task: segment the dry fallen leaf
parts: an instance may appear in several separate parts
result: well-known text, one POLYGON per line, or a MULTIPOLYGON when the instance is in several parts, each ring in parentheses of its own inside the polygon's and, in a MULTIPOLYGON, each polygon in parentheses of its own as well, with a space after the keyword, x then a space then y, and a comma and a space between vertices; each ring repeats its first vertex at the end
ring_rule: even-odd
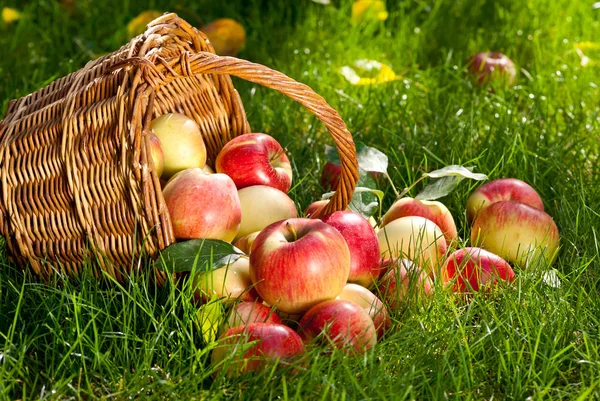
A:
POLYGON ((229 18, 222 18, 214 21, 201 28, 201 31, 206 34, 215 50, 216 54, 223 56, 235 56, 244 47, 246 39, 246 35, 244 27, 238 22, 229 18))
POLYGON ((391 81, 401 78, 395 74, 395 73, 390 66, 381 63, 375 60, 370 60, 360 59, 355 61, 352 66, 345 66, 340 69, 340 73, 353 85, 373 85, 391 81))
POLYGON ((10 24, 21 19, 22 15, 18 10, 6 7, 5 6, 2 10, 2 19, 6 24, 10 24))
POLYGON ((371 21, 383 21, 388 18, 388 14, 385 1, 375 0, 356 0, 352 6, 352 22, 355 24, 371 21))
POLYGON ((154 10, 148 10, 142 12, 128 23, 127 28, 128 36, 133 37, 143 33, 146 29, 146 25, 163 14, 161 12, 154 10))

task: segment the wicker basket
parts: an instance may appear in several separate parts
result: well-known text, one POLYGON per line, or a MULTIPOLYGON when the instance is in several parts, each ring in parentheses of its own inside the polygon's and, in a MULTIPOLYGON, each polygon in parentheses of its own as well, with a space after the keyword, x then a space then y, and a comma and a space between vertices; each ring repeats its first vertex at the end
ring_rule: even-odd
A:
POLYGON ((87 259, 97 258, 98 266, 119 280, 135 265, 140 255, 155 255, 175 240, 158 179, 149 152, 148 133, 150 121, 157 116, 170 112, 181 112, 195 119, 202 131, 208 151, 208 163, 212 165, 221 147, 233 137, 250 131, 242 103, 229 74, 279 91, 297 101, 317 116, 327 126, 341 156, 342 174, 338 190, 325 211, 343 210, 349 202, 358 178, 355 147, 351 135, 337 112, 308 87, 264 66, 235 58, 217 56, 205 35, 174 14, 165 14, 149 24, 145 32, 117 51, 89 63, 82 69, 60 79, 32 94, 10 102, 5 120, 0 121, 0 171, 1 177, 0 232, 5 238, 10 256, 22 266, 28 264, 41 277, 48 278, 55 271, 76 276, 87 259))

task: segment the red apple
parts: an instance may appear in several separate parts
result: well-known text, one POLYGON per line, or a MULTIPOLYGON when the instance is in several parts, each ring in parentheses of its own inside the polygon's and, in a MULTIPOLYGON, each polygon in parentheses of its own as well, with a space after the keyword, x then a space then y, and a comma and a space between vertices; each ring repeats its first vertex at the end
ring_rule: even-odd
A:
POLYGON ((361 307, 352 302, 336 299, 317 304, 306 312, 300 321, 298 331, 301 337, 308 342, 322 335, 336 348, 359 353, 363 353, 370 349, 376 344, 377 338, 376 328, 369 314, 361 307))
POLYGON ((298 217, 296 207, 292 199, 284 192, 272 187, 263 185, 256 185, 244 188, 238 191, 242 213, 242 217, 240 227, 236 239, 237 239, 257 231, 260 231, 270 224, 285 219, 298 217))
POLYGON ((398 310, 408 303, 410 303, 426 297, 432 296, 434 292, 434 287, 430 278, 425 272, 412 262, 406 259, 390 259, 385 262, 387 266, 387 271, 380 280, 379 291, 384 301, 391 310, 398 310))
POLYGON ((447 258, 443 267, 441 276, 444 284, 451 284, 453 292, 461 293, 463 292, 480 291, 480 289, 488 289, 496 284, 501 280, 512 282, 515 277, 514 273, 510 265, 503 259, 497 255, 480 248, 472 247, 468 247, 457 250, 447 258))
POLYGON ((187 169, 196 167, 201 168, 205 165, 207 157, 207 152, 202 134, 198 126, 194 120, 182 114, 174 113, 159 116, 150 123, 150 129, 154 132, 160 141, 164 154, 164 178, 168 178, 177 172, 187 169))
POLYGON ((247 255, 249 255, 251 251, 251 248, 254 242, 254 241, 260 232, 261 231, 256 231, 252 233, 244 236, 236 240, 233 245, 239 249, 247 255))
POLYGON ((307 218, 312 217, 317 217, 318 215, 330 201, 329 199, 325 200, 322 200, 316 201, 312 203, 305 209, 304 214, 307 218))
POLYGON ((380 265, 380 256, 378 239, 376 233, 368 221, 360 215, 351 211, 338 211, 326 216, 320 217, 322 221, 330 225, 339 231, 347 242, 350 252, 350 272, 348 277, 348 281, 357 283, 365 287, 371 287, 373 282, 377 277, 380 265))
POLYGON ((515 201, 501 201, 492 204, 479 212, 473 224, 471 234, 471 243, 482 247, 510 262, 526 267, 533 260, 543 257, 545 262, 551 264, 556 256, 559 244, 559 234, 558 229, 551 216, 543 211, 523 203, 515 201))
POLYGON ((382 226, 384 226, 392 221, 402 217, 411 216, 420 216, 428 219, 435 223, 440 228, 443 233, 447 243, 449 244, 459 239, 455 222, 451 214, 445 205, 440 202, 434 201, 419 200, 408 197, 405 197, 395 202, 386 213, 383 218, 382 226))
POLYGON ((151 131, 149 134, 150 152, 150 157, 152 158, 155 171, 159 179, 163 173, 164 167, 165 158, 163 149, 160 141, 158 137, 151 131))
POLYGON ((412 261, 434 275, 437 270, 441 265, 447 249, 447 244, 441 229, 432 221, 420 216, 406 216, 392 221, 380 229, 377 234, 382 258, 405 258, 412 261))
POLYGON ((340 179, 341 173, 341 166, 337 164, 332 163, 328 161, 324 166, 322 172, 320 182, 321 187, 325 190, 336 190, 340 179))
POLYGON ((256 289, 262 298, 270 305, 286 313, 293 314, 302 313, 318 303, 335 298, 339 294, 346 283, 350 268, 350 252, 345 239, 335 228, 318 220, 302 218, 294 218, 273 223, 260 232, 255 240, 250 255, 250 274, 256 289))
POLYGON ((229 329, 219 338, 219 344, 213 351, 211 363, 217 372, 224 368, 229 377, 262 370, 271 362, 278 360, 285 362, 291 359, 301 356, 304 352, 304 345, 302 340, 296 332, 284 325, 268 323, 252 323, 245 326, 240 326, 229 329))
POLYGON ((536 190, 526 183, 520 180, 512 178, 504 178, 491 181, 481 186, 470 195, 466 204, 467 217, 470 222, 474 220, 478 212, 488 206, 496 202, 512 200, 527 204, 533 207, 543 211, 544 207, 543 202, 536 190))
POLYGON ((377 338, 383 338, 384 334, 391 326, 391 321, 386 307, 378 297, 366 288, 358 284, 348 283, 342 290, 336 299, 339 299, 351 302, 363 308, 373 320, 377 333, 377 338))
POLYGON ((499 52, 484 52, 473 55, 469 58, 467 64, 467 68, 476 80, 479 87, 489 83, 494 83, 498 82, 504 85, 511 85, 515 82, 517 71, 513 61, 503 54, 499 52))
POLYGON ((249 259, 246 257, 242 257, 232 263, 210 271, 197 273, 194 279, 195 299, 204 302, 208 302, 215 296, 229 302, 239 300, 251 302, 259 298, 256 292, 252 287, 252 282, 250 276, 249 259))
POLYGON ((282 324, 280 317, 269 307, 262 303, 245 301, 237 304, 232 308, 227 321, 224 325, 224 330, 239 326, 244 326, 253 323, 261 323, 282 324))
POLYGON ((192 168, 182 172, 165 186, 163 193, 164 198, 170 217, 175 237, 179 239, 217 239, 231 242, 238 232, 242 218, 242 211, 239 197, 234 182, 225 174, 208 174, 200 168, 192 168))
POLYGON ((254 185, 267 185, 286 193, 290 190, 292 179, 292 170, 290 161, 279 143, 271 136, 259 133, 239 135, 227 143, 218 154, 215 166, 217 172, 230 175, 239 190, 254 185))

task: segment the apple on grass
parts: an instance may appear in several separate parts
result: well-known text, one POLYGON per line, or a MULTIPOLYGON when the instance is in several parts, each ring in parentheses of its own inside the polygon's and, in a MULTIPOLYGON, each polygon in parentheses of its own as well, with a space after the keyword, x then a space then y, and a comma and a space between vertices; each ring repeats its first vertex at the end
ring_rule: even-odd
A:
POLYGON ((244 188, 256 185, 267 185, 286 193, 290 190, 292 179, 292 170, 290 161, 279 143, 271 136, 259 133, 239 135, 227 143, 218 154, 215 165, 216 172, 226 174, 232 178, 238 189, 244 188))
POLYGON ((196 273, 193 284, 194 288, 194 296, 196 300, 203 302, 208 302, 214 297, 220 298, 228 302, 239 300, 251 302, 260 299, 254 289, 250 275, 249 259, 246 257, 241 257, 234 262, 210 271, 204 272, 196 273))
POLYGON ((503 178, 491 181, 482 185, 469 196, 466 205, 467 218, 471 223, 475 218, 479 211, 496 202, 512 200, 517 201, 538 209, 544 212, 544 207, 543 202, 537 191, 528 184, 520 180, 513 178, 503 178))
POLYGON ((447 244, 441 229, 432 221, 420 216, 406 216, 392 221, 380 229, 377 234, 379 242, 380 253, 383 259, 390 259, 404 258, 410 260, 435 277, 438 269, 441 265, 447 249, 447 244))
POLYGON ((164 153, 164 163, 163 178, 167 179, 177 172, 187 169, 196 167, 201 168, 205 165, 207 157, 207 152, 202 134, 198 126, 195 121, 185 115, 176 113, 172 113, 159 116, 151 122, 150 128, 159 139, 164 153))
POLYGON ((557 226, 551 216, 539 209, 517 201, 501 201, 492 204, 479 212, 473 224, 471 231, 471 243, 481 247, 499 256, 509 262, 525 267, 534 261, 540 261, 542 257, 544 262, 550 265, 556 257, 559 244, 559 234, 557 226))
POLYGON ((277 315, 273 309, 262 303, 256 302, 243 301, 236 304, 232 309, 223 327, 224 331, 234 327, 242 326, 258 322, 262 323, 283 324, 281 318, 277 315))
POLYGON ((368 221, 363 217, 357 213, 350 211, 338 211, 331 214, 319 217, 322 221, 338 230, 347 242, 350 253, 350 272, 348 277, 348 281, 357 283, 365 287, 371 287, 374 281, 377 277, 380 265, 380 260, 379 245, 376 233, 368 221))
POLYGON ((472 292, 491 289, 501 281, 513 282, 515 275, 510 265, 503 259, 497 255, 480 248, 474 247, 466 247, 456 251, 447 258, 442 268, 442 280, 445 285, 452 285, 452 290, 457 293, 472 292))
POLYGON ((377 332, 373 321, 368 312, 357 304, 344 300, 334 299, 317 304, 307 311, 300 321, 298 331, 302 339, 308 342, 318 338, 326 341, 329 346, 349 352, 363 353, 372 348, 377 343, 377 332))
POLYGON ((246 39, 246 33, 244 28, 240 23, 233 19, 229 18, 220 18, 205 25, 200 29, 208 38, 215 51, 215 53, 221 56, 236 56, 239 51, 244 47, 246 39))
POLYGON ((200 168, 192 168, 182 172, 164 187, 163 195, 170 217, 175 237, 179 239, 216 239, 231 242, 236 236, 242 220, 242 210, 238 193, 232 180, 225 174, 208 174, 200 168))
POLYGON ((265 323, 253 323, 243 326, 233 327, 220 336, 217 347, 213 350, 211 362, 216 372, 224 370, 227 376, 232 377, 239 375, 260 371, 273 362, 288 363, 304 354, 304 344, 299 335, 290 328, 281 324, 265 323))
POLYGON ((382 264, 386 269, 379 283, 379 291, 384 301, 391 310, 400 310, 402 307, 433 295, 434 291, 433 283, 428 275, 416 265, 407 259, 387 259, 382 264))
POLYGON ((490 83, 500 83, 504 85, 511 85, 515 82, 517 71, 513 61, 505 55, 499 52, 481 52, 470 57, 467 62, 468 71, 472 74, 479 86, 483 86, 490 83))
POLYGON ((366 311, 372 319, 377 331, 377 339, 383 338, 384 334, 391 326, 391 321, 386 307, 378 297, 366 288, 358 284, 348 283, 342 290, 336 299, 352 302, 361 307, 366 311))
POLYGON ((428 219, 435 223, 440 228, 443 233, 447 243, 448 244, 458 240, 458 235, 455 222, 451 214, 445 205, 440 202, 414 199, 409 197, 404 197, 395 202, 385 214, 383 218, 382 225, 383 226, 401 217, 414 216, 420 216, 428 219))
POLYGON ((275 222, 290 218, 297 218, 297 211, 293 200, 285 193, 275 188, 264 185, 256 185, 244 188, 238 191, 238 196, 241 204, 242 216, 240 227, 236 237, 236 240, 254 232, 263 230, 267 226, 275 222))
POLYGON ((300 218, 294 218, 275 222, 267 227, 256 237, 250 253, 250 270, 251 278, 259 295, 270 305, 288 314, 299 314, 321 302, 335 298, 339 294, 346 283, 350 269, 350 252, 345 239, 335 228, 319 220, 300 218))

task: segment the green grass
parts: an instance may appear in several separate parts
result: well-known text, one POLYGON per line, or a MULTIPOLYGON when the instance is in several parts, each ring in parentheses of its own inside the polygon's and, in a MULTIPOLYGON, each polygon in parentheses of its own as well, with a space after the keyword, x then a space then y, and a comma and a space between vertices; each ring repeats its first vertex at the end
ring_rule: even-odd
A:
MULTIPOLYGON (((146 276, 132 278, 122 285, 85 275, 79 280, 58 278, 48 286, 11 264, 2 251, 0 279, 0 398, 5 399, 113 398, 164 399, 474 399, 558 399, 583 400, 600 398, 600 262, 599 258, 600 198, 600 66, 582 67, 573 43, 600 38, 600 13, 588 1, 497 0, 387 2, 391 17, 384 23, 355 28, 349 23, 350 2, 329 8, 307 1, 288 2, 232 0, 228 2, 198 1, 177 7, 180 2, 152 1, 143 6, 130 2, 77 0, 76 16, 71 16, 53 1, 27 2, 4 0, 4 5, 22 9, 28 16, 12 26, 0 25, 0 103, 3 116, 9 99, 24 95, 84 65, 91 58, 115 49, 126 40, 121 28, 143 9, 174 10, 194 24, 224 16, 235 17, 247 27, 248 42, 240 57, 268 65, 312 87, 339 111, 357 140, 379 148, 390 157, 390 175, 398 188, 404 188, 426 171, 450 164, 471 165, 491 178, 514 177, 525 180, 540 192, 547 210, 559 226, 562 245, 555 265, 563 286, 551 288, 536 273, 520 274, 514 288, 487 296, 477 296, 468 304, 460 303, 440 288, 431 302, 393 313, 393 332, 365 356, 324 355, 311 350, 309 363, 298 370, 277 366, 263 372, 233 380, 212 372, 209 348, 194 324, 196 308, 190 301, 190 287, 157 289, 146 276), (475 88, 464 76, 467 55, 487 49, 504 51, 521 67, 517 86, 492 92, 475 88), (351 86, 338 73, 339 68, 363 57, 390 64, 404 79, 370 87, 351 86)), ((304 109, 277 93, 235 79, 254 131, 270 132, 289 148, 300 183, 291 194, 302 209, 321 195, 318 179, 324 160, 324 146, 331 143, 323 126, 304 109)), ((465 245, 470 234, 463 206, 476 185, 465 182, 443 200, 455 217, 465 245)), ((394 195, 387 189, 384 207, 390 206, 394 195)))

